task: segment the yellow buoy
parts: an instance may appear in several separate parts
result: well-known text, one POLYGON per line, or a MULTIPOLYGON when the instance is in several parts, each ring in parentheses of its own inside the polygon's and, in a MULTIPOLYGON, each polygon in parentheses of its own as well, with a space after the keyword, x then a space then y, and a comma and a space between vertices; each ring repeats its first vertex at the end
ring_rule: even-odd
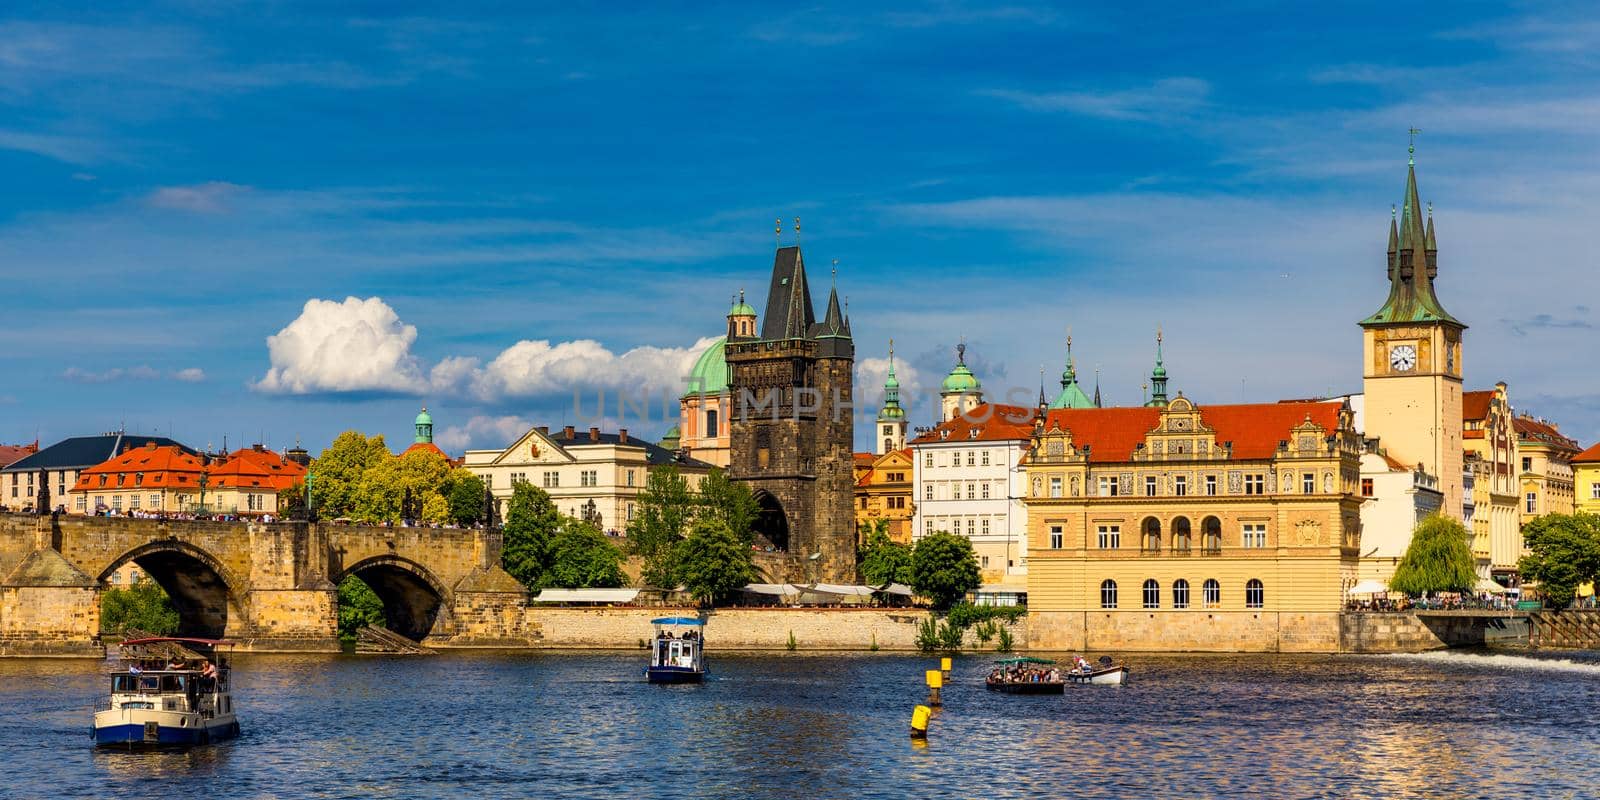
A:
POLYGON ((952 658, 948 657, 942 657, 940 664, 940 668, 942 672, 947 673, 951 671, 952 667, 952 658))
POLYGON ((943 673, 938 670, 928 670, 925 675, 926 685, 931 688, 937 689, 942 687, 943 673))
POLYGON ((910 728, 910 735, 914 738, 926 738, 927 730, 932 711, 928 706, 919 705, 914 708, 910 728))

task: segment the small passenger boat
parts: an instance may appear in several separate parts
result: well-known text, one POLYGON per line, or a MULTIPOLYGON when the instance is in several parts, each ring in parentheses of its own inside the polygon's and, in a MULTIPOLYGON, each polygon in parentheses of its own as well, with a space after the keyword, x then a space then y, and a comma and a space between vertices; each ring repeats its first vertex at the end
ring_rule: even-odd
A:
POLYGON ((1122 685, 1127 679, 1130 669, 1124 664, 1116 664, 1110 656, 1102 656, 1094 665, 1080 658, 1075 667, 1065 673, 1066 679, 1074 684, 1095 685, 1122 685))
POLYGON ((93 730, 96 745, 129 747, 152 746, 204 745, 238 736, 240 728, 231 703, 230 668, 225 658, 216 652, 228 642, 190 638, 155 637, 128 640, 119 644, 120 667, 111 674, 110 700, 94 715, 93 730))
POLYGON ((703 632, 704 624, 701 619, 690 617, 665 617, 651 620, 656 632, 651 647, 651 657, 646 672, 649 683, 696 683, 702 681, 706 673, 703 654, 704 642, 703 632))
POLYGON ((1014 657, 998 661, 986 679, 986 688, 991 691, 1015 694, 1063 694, 1065 685, 1060 668, 1056 668, 1053 660, 1030 657, 1014 657))

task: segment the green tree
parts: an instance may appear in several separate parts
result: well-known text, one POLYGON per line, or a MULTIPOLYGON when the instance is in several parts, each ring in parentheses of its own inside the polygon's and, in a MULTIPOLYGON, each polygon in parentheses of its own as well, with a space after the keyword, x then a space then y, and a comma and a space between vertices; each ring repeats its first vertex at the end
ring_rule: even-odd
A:
POLYGON ((525 481, 518 481, 513 484, 513 493, 508 503, 503 530, 502 567, 529 589, 537 588, 550 563, 551 543, 561 525, 561 516, 545 491, 525 481))
POLYGON ((677 546, 677 569, 684 585, 701 604, 712 604, 752 581, 755 575, 750 546, 739 538, 722 520, 708 517, 696 521, 689 536, 677 546))
POLYGON ((1452 591, 1470 592, 1476 581, 1475 562, 1469 546, 1470 535, 1461 522, 1436 514, 1422 521, 1412 534, 1411 542, 1390 581, 1390 588, 1416 597, 1428 593, 1452 591))
POLYGON ((701 504, 700 516, 709 516, 722 522, 746 544, 750 544, 754 538, 754 528, 759 515, 759 506, 747 484, 729 480, 723 469, 712 469, 698 487, 701 504))
POLYGON ((482 478, 465 469, 454 469, 449 476, 448 507, 450 520, 458 525, 467 526, 477 524, 482 516, 485 487, 482 478))
POLYGON ((911 578, 912 548, 892 541, 888 536, 888 520, 876 520, 870 527, 860 554, 860 571, 863 579, 867 584, 875 586, 896 582, 910 584, 911 578))
POLYGON ((339 607, 338 621, 339 635, 342 640, 353 641, 359 629, 369 625, 382 627, 386 625, 383 603, 370 586, 352 573, 339 583, 337 595, 339 607))
POLYGON ((665 466, 650 471, 645 486, 640 494, 634 520, 628 524, 627 535, 631 551, 643 559, 642 581, 648 585, 666 588, 674 587, 678 584, 674 560, 677 545, 683 540, 695 515, 697 500, 690 491, 686 481, 674 466, 665 466))
POLYGON ((103 592, 101 600, 101 631, 111 633, 118 633, 131 628, 162 635, 169 635, 179 630, 180 618, 167 593, 153 581, 142 578, 126 588, 109 588, 103 592))
POLYGON ((443 523, 450 521, 447 504, 433 498, 443 499, 452 477, 452 470, 447 460, 431 450, 417 449, 396 457, 385 452, 375 456, 361 476, 349 515, 364 522, 400 522, 402 501, 408 489, 419 504, 424 522, 443 523))
POLYGON ((980 575, 976 556, 969 540, 964 537, 945 532, 938 532, 922 539, 913 549, 910 573, 910 584, 915 592, 931 600, 935 609, 946 610, 980 585, 980 575))
POLYGON ((368 438, 358 431, 350 430, 339 434, 314 462, 311 468, 316 477, 313 483, 313 493, 319 515, 328 519, 352 515, 356 505, 356 498, 368 469, 381 459, 392 458, 381 435, 368 438))
POLYGON ((1519 570, 1524 578, 1536 582, 1547 604, 1561 609, 1571 604, 1580 584, 1596 582, 1600 577, 1600 516, 1581 512, 1573 515, 1549 514, 1533 519, 1523 527, 1524 541, 1529 553, 1520 559, 1519 570))
POLYGON ((550 564, 539 582, 542 587, 578 588, 615 588, 625 585, 626 577, 621 568, 621 553, 602 532, 590 524, 568 517, 563 520, 559 531, 550 544, 550 564))

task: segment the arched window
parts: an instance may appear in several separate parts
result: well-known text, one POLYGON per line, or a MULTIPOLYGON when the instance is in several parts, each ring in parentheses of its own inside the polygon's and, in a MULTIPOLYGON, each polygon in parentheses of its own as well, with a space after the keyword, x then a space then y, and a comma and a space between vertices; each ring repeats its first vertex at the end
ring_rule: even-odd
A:
POLYGON ((1180 516, 1173 520, 1172 527, 1172 551, 1187 554, 1191 549, 1191 523, 1187 518, 1180 516))
POLYGON ((1258 579, 1250 579, 1247 583, 1245 589, 1246 607, 1253 609, 1260 609, 1264 607, 1264 584, 1258 579))
POLYGON ((1160 608, 1160 590, 1159 583, 1154 579, 1147 579, 1143 584, 1143 590, 1142 594, 1143 608, 1148 609, 1156 609, 1160 608))
POLYGON ((1222 528, 1220 519, 1214 516, 1207 516, 1202 523, 1202 548, 1204 552, 1214 554, 1220 552, 1221 548, 1222 528))
POLYGON ((1113 580, 1108 579, 1103 581, 1100 588, 1101 592, 1101 605, 1103 609, 1115 609, 1117 606, 1117 583, 1113 580))
POLYGON ((1216 608, 1220 606, 1220 585, 1218 581, 1214 579, 1207 579, 1203 584, 1203 604, 1205 608, 1216 608))
POLYGON ((1141 526, 1141 549, 1146 552, 1155 552, 1160 550, 1161 544, 1161 523, 1156 517, 1146 517, 1141 526))
POLYGON ((1172 590, 1173 600, 1173 607, 1176 609, 1185 609, 1189 607, 1189 600, 1190 588, 1187 579, 1179 579, 1174 581, 1172 590))

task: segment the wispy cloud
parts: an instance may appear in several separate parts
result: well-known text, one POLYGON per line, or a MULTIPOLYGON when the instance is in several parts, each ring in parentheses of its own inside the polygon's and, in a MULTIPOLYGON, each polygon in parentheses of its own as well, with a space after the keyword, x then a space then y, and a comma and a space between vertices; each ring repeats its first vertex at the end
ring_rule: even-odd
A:
POLYGON ((1102 119, 1124 121, 1149 121, 1168 120, 1185 116, 1205 106, 1211 90, 1207 81, 1191 77, 1174 77, 1160 80, 1147 86, 1115 90, 1097 90, 1087 89, 1047 92, 1006 89, 983 90, 978 94, 1007 101, 1025 110, 1040 112, 1062 112, 1102 119))
POLYGON ((151 192, 146 201, 151 207, 197 213, 216 214, 229 210, 231 200, 244 192, 250 191, 248 187, 226 182, 215 181, 188 186, 163 187, 151 192))
POLYGON ((62 374, 62 378, 70 382, 86 384, 98 384, 129 380, 138 381, 150 381, 166 379, 189 383, 205 381, 205 374, 202 369, 193 367, 163 372, 145 364, 124 368, 111 368, 100 371, 87 370, 77 367, 68 367, 62 374))
POLYGON ((1573 310, 1580 316, 1558 317, 1548 313, 1541 313, 1521 318, 1501 318, 1500 323, 1510 329, 1516 336, 1525 337, 1530 331, 1543 330, 1594 330, 1599 326, 1592 320, 1587 318, 1587 307, 1579 306, 1573 310))

